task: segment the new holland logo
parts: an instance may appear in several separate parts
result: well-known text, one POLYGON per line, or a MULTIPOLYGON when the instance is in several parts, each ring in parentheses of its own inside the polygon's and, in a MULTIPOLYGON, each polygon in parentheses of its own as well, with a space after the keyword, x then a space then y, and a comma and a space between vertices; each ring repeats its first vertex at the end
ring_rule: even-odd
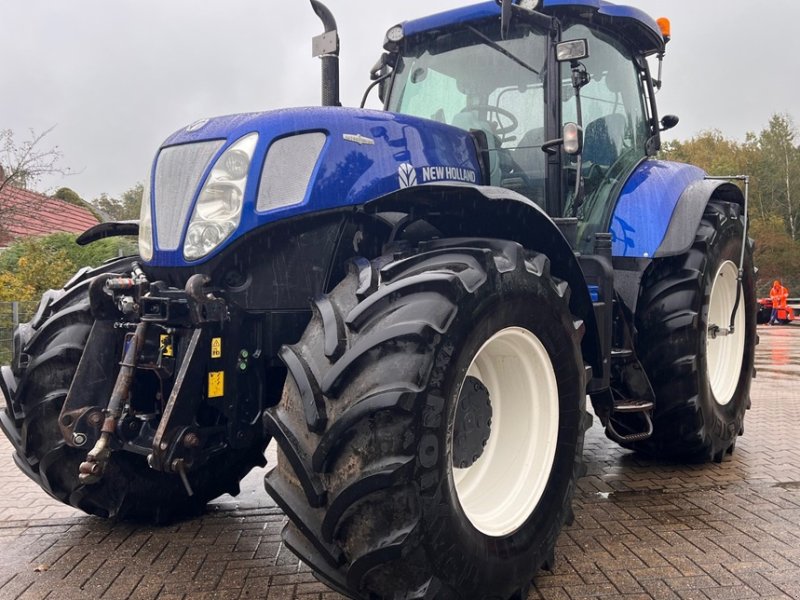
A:
POLYGON ((186 132, 190 133, 195 132, 199 130, 205 126, 210 120, 209 118, 199 119, 201 120, 196 121, 187 127, 186 128, 186 132))
MULTIPOLYGON (((423 184, 432 182, 443 181, 450 181, 468 183, 477 183, 477 173, 472 169, 460 167, 442 166, 426 166, 419 169, 423 184)), ((398 168, 400 189, 418 185, 418 179, 417 170, 409 163, 404 163, 398 168)))
POLYGON ((400 188, 405 188, 412 187, 417 185, 417 178, 416 171, 412 165, 408 163, 402 163, 398 170, 400 188))
POLYGON ((471 183, 476 183, 477 179, 476 172, 471 169, 458 167, 442 166, 430 166, 421 168, 423 183, 438 181, 453 181, 471 183))

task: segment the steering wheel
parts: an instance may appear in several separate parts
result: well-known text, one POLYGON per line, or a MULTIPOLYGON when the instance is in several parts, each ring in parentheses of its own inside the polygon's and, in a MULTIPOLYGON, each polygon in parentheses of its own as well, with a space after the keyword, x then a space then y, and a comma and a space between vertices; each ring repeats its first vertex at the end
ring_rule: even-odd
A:
POLYGON ((518 119, 513 113, 506 109, 497 106, 486 104, 476 104, 467 107, 460 112, 468 112, 485 110, 489 118, 493 114, 497 116, 495 124, 498 127, 493 132, 496 136, 503 137, 518 128, 518 119), (508 123, 504 125, 501 119, 507 119, 508 123))

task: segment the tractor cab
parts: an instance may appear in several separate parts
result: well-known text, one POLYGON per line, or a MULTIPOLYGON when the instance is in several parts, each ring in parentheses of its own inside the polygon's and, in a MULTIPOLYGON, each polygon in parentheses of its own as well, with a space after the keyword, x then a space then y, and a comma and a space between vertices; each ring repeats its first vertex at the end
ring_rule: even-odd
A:
POLYGON ((446 123, 471 132, 481 150, 485 182, 519 192, 554 216, 579 218, 579 245, 588 250, 596 232, 607 231, 613 203, 636 165, 659 149, 659 127, 646 55, 663 52, 665 40, 655 21, 633 9, 586 1, 563 6, 557 1, 530 10, 509 3, 510 16, 505 27, 497 17, 501 10, 494 1, 398 25, 387 34, 385 63, 394 67, 384 99, 386 109, 446 123), (571 131, 577 131, 575 143, 564 145, 571 131), (583 53, 574 55, 576 44, 560 43, 575 41, 583 53), (623 23, 628 36, 618 35, 623 23))
POLYGON ((495 20, 463 24, 443 33, 437 30, 421 33, 409 38, 398 55, 394 80, 386 105, 390 111, 415 115, 456 126, 474 134, 483 151, 485 175, 488 183, 518 191, 541 205, 545 205, 546 156, 541 149, 545 139, 549 42, 547 31, 540 26, 523 22, 516 22, 508 39, 502 39, 495 20))

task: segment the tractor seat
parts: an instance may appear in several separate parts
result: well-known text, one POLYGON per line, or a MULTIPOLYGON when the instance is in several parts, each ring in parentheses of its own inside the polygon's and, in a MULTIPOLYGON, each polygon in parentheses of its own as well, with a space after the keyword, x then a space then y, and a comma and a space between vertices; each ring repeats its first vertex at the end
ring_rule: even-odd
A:
POLYGON ((546 167, 546 157, 541 147, 545 140, 544 129, 543 127, 531 129, 524 134, 517 148, 513 150, 513 156, 514 160, 528 177, 532 179, 544 179, 546 167))
POLYGON ((486 135, 489 153, 490 171, 491 181, 492 185, 498 185, 501 178, 500 166, 497 153, 500 148, 500 142, 497 136, 495 135, 493 126, 487 121, 480 118, 477 111, 466 109, 454 115, 451 125, 467 131, 483 131, 486 135))
POLYGON ((595 120, 588 124, 585 131, 583 157, 584 161, 607 167, 611 166, 621 154, 626 125, 626 118, 620 114, 612 114, 595 120))

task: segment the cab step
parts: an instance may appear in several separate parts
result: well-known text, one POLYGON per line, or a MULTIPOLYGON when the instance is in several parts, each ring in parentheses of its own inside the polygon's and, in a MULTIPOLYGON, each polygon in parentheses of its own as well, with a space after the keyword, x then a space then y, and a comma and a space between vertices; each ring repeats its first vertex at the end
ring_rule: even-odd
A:
MULTIPOLYGON (((654 403, 650 401, 619 400, 614 402, 613 410, 607 423, 606 428, 606 432, 609 438, 619 443, 630 443, 639 442, 647 439, 653 434, 653 426, 652 415, 654 407, 654 403), (643 431, 626 434, 620 434, 614 426, 614 415, 628 415, 630 414, 641 414, 643 421, 643 431)), ((626 428, 630 428, 629 424, 626 428)))

